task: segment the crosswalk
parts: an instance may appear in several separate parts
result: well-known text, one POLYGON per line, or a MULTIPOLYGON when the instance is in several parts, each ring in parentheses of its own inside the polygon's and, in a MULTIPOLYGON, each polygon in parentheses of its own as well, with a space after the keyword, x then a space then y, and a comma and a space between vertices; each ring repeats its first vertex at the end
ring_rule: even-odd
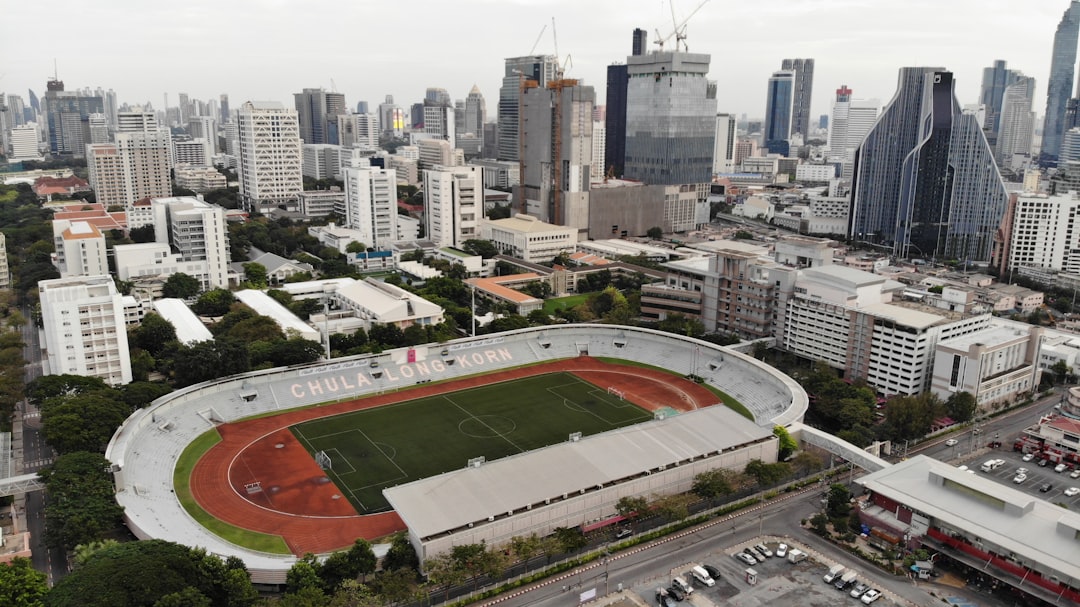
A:
POLYGON ((51 458, 44 458, 35 460, 23 461, 23 467, 24 473, 36 472, 42 468, 53 463, 54 459, 50 457, 51 458))

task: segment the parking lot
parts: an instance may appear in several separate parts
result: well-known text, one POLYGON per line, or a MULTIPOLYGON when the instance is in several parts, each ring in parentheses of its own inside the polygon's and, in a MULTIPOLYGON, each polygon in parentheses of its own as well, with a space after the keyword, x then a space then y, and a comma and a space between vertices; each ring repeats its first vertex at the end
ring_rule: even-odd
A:
MULTIPOLYGON (((672 568, 666 578, 649 580, 636 585, 632 590, 644 605, 657 606, 657 589, 671 587, 674 576, 680 576, 693 587, 693 592, 678 606, 711 607, 734 605, 750 606, 767 605, 800 605, 820 607, 830 607, 840 605, 862 605, 859 599, 850 597, 849 589, 842 591, 822 580, 829 567, 810 558, 794 565, 786 559, 774 556, 750 566, 732 555, 758 542, 755 540, 748 544, 740 544, 709 554, 701 563, 716 568, 721 574, 712 587, 707 587, 690 575, 690 569, 699 563, 684 563, 672 568), (753 569, 757 575, 756 584, 752 585, 747 581, 747 569, 753 569)), ((868 567, 859 569, 859 580, 876 589, 874 578, 879 574, 868 567)), ((893 607, 897 604, 884 595, 872 605, 893 607)), ((778 542, 765 542, 768 549, 775 553, 778 542)))
POLYGON ((1070 497, 1065 495, 1065 491, 1071 487, 1080 488, 1080 478, 1074 479, 1070 477, 1071 469, 1059 473, 1055 472, 1053 464, 1049 464, 1045 467, 1039 467, 1037 458, 1026 462, 1022 460, 1023 454, 1006 449, 994 449, 975 458, 962 459, 961 463, 968 466, 975 474, 991 478, 1017 489, 1055 504, 1063 504, 1071 510, 1080 510, 1080 494, 1070 497), (986 461, 992 459, 1003 459, 1006 463, 989 472, 982 472, 979 467, 986 461), (1026 479, 1019 483, 1014 483, 1013 480, 1019 468, 1027 468, 1026 479), (1040 487, 1047 483, 1053 487, 1047 492, 1040 492, 1040 487))

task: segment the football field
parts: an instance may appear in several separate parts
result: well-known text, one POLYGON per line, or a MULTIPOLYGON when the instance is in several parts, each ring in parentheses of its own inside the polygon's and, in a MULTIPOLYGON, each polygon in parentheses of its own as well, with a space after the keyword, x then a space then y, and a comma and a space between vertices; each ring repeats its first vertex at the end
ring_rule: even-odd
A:
POLYGON ((325 453, 330 464, 327 474, 362 515, 390 509, 382 494, 382 489, 465 467, 470 459, 482 457, 489 461, 566 441, 573 432, 590 435, 652 419, 652 414, 604 388, 587 382, 571 374, 560 372, 483 386, 306 422, 291 427, 293 433, 310 454, 325 453))

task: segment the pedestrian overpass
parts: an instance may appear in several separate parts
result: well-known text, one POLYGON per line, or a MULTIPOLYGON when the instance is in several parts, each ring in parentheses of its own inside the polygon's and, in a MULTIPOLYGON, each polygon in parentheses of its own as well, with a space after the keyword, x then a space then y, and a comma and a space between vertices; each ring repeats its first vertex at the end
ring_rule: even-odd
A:
POLYGON ((32 473, 13 477, 0 478, 0 497, 6 497, 45 489, 44 483, 37 473, 32 473))
POLYGON ((795 439, 805 444, 814 446, 841 457, 868 472, 874 472, 892 466, 889 462, 858 447, 854 444, 818 429, 806 425, 800 422, 794 422, 787 427, 789 434, 795 439))

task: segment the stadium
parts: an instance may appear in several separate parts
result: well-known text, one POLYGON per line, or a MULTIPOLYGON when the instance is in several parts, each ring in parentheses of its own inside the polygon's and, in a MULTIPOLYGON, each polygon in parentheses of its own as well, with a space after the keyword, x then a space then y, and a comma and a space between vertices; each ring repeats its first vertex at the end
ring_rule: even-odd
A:
POLYGON ((540 327, 294 367, 255 372, 181 389, 134 413, 118 430, 106 450, 127 524, 136 537, 165 539, 244 559, 255 583, 280 584, 299 554, 332 552, 360 536, 374 540, 405 529, 422 560, 453 545, 483 541, 497 545, 524 533, 546 534, 561 526, 585 526, 610 518, 620 497, 687 491, 698 472, 719 467, 740 468, 752 459, 775 461, 777 448, 772 428, 800 423, 808 405, 807 394, 795 381, 745 354, 699 340, 642 328, 583 324, 540 327), (496 458, 472 457, 473 445, 497 443, 496 458), (550 411, 531 409, 527 395, 543 393, 550 411), (726 397, 746 409, 715 406, 726 397), (440 457, 453 463, 449 468, 432 468, 440 457), (403 442, 413 434, 421 447, 403 442), (394 419, 411 420, 399 429, 394 419))

